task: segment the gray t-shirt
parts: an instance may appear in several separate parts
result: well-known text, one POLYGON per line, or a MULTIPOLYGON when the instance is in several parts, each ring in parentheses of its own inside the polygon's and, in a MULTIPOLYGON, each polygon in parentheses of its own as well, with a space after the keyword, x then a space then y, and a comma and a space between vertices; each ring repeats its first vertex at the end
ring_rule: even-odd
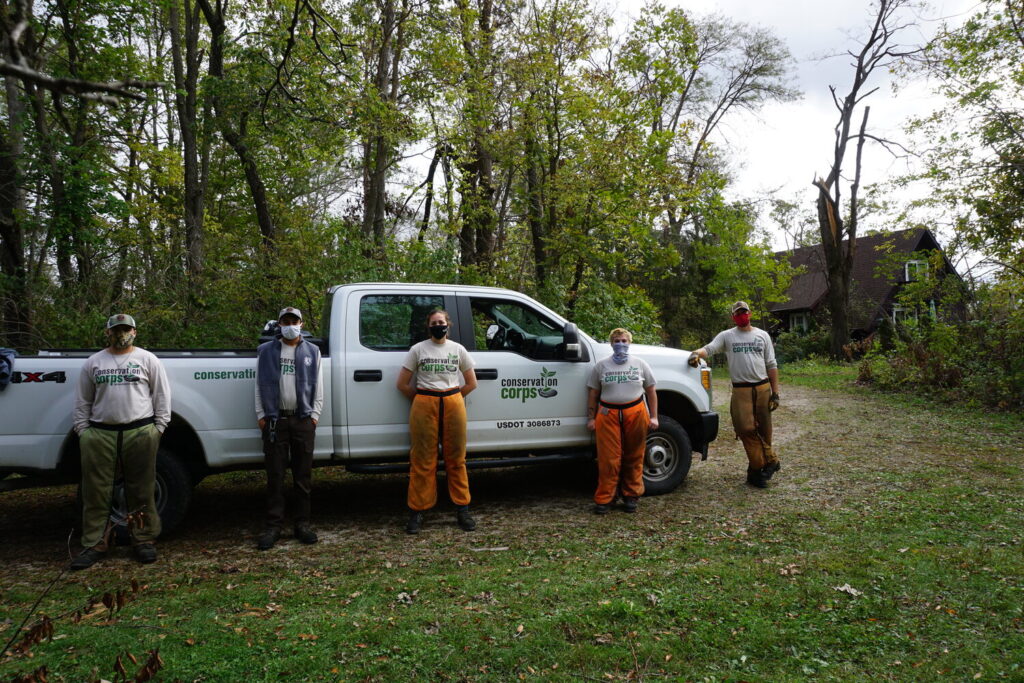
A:
POLYGON ((429 339, 418 343, 411 348, 404 359, 403 367, 413 372, 417 388, 434 391, 444 391, 459 387, 458 374, 474 368, 474 361, 463 345, 448 339, 440 345, 429 339))
POLYGON ((720 332, 711 343, 703 347, 709 356, 724 351, 727 357, 731 381, 735 383, 755 383, 767 379, 767 370, 777 367, 773 344, 767 332, 754 326, 750 331, 742 331, 735 327, 720 332))
POLYGON ((587 388, 600 390, 600 400, 614 404, 623 404, 631 402, 643 396, 645 389, 656 384, 652 371, 648 363, 642 359, 630 356, 624 364, 616 364, 610 356, 597 362, 589 375, 587 388))
POLYGON ((171 414, 171 399, 170 386, 163 365, 155 355, 136 346, 129 354, 113 354, 107 348, 87 358, 79 377, 73 420, 74 430, 79 434, 89 427, 89 420, 106 424, 126 424, 153 416, 158 429, 163 432, 169 422, 171 414))

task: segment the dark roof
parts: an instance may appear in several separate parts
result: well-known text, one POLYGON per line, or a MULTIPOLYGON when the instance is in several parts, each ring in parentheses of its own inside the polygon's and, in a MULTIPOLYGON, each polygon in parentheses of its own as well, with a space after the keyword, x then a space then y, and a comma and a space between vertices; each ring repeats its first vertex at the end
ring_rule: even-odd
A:
MULTIPOLYGON (((894 232, 869 234, 857 238, 851 277, 851 329, 869 329, 874 318, 890 296, 895 285, 903 280, 902 261, 891 265, 891 272, 876 276, 879 267, 889 253, 894 252, 909 255, 918 250, 941 249, 931 232, 923 227, 894 232)), ((794 268, 801 267, 806 271, 794 277, 787 292, 788 302, 769 304, 769 312, 776 313, 815 309, 822 304, 827 291, 825 259, 821 244, 776 253, 777 258, 787 258, 794 268)))

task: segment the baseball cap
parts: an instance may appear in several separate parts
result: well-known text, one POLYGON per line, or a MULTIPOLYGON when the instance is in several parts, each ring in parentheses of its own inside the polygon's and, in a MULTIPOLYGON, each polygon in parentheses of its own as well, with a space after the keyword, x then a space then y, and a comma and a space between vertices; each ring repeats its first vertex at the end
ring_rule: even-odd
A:
POLYGON ((296 317, 300 320, 304 319, 301 312, 299 309, 289 306, 282 309, 279 314, 278 319, 279 320, 286 315, 291 315, 296 317))
POLYGON ((731 307, 731 312, 734 313, 740 309, 745 309, 749 311, 750 309, 749 305, 744 301, 736 301, 731 307))
POLYGON ((116 314, 109 317, 106 324, 107 329, 120 325, 126 325, 134 328, 137 327, 135 320, 131 315, 125 314, 116 314))

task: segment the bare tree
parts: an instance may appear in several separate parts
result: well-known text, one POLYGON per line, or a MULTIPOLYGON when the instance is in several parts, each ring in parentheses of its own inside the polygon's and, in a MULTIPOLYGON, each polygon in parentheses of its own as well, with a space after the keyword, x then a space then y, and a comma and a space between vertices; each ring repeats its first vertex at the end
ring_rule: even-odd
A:
POLYGON ((835 128, 832 165, 826 178, 815 178, 813 184, 818 190, 817 204, 819 229, 825 256, 828 290, 826 301, 832 323, 830 351, 836 359, 844 357, 842 347, 849 342, 849 309, 850 277, 855 253, 859 214, 858 195, 861 179, 863 146, 866 140, 878 141, 892 153, 901 148, 897 143, 869 134, 866 130, 871 107, 862 105, 865 99, 875 92, 879 87, 867 88, 867 82, 877 70, 886 70, 897 62, 919 52, 921 48, 902 46, 896 38, 912 24, 902 19, 902 11, 912 5, 912 0, 876 0, 873 4, 872 21, 868 35, 860 49, 846 53, 853 61, 853 81, 846 95, 840 99, 835 86, 828 86, 840 116, 835 128), (856 145, 853 179, 850 185, 849 209, 845 220, 842 214, 840 184, 850 142, 856 145), (859 131, 853 132, 854 118, 862 111, 859 131))

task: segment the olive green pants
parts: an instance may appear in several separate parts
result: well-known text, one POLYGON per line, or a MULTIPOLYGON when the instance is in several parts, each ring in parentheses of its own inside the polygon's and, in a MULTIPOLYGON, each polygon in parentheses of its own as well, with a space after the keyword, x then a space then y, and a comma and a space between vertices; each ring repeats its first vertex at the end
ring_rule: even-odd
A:
POLYGON ((154 423, 123 431, 115 431, 91 427, 83 431, 79 436, 81 454, 83 515, 81 543, 84 548, 99 546, 99 550, 105 550, 106 539, 104 535, 112 504, 114 480, 117 472, 123 470, 127 512, 132 514, 133 523, 129 525, 133 543, 152 542, 159 534, 162 526, 155 505, 155 476, 157 452, 161 435, 154 423))

